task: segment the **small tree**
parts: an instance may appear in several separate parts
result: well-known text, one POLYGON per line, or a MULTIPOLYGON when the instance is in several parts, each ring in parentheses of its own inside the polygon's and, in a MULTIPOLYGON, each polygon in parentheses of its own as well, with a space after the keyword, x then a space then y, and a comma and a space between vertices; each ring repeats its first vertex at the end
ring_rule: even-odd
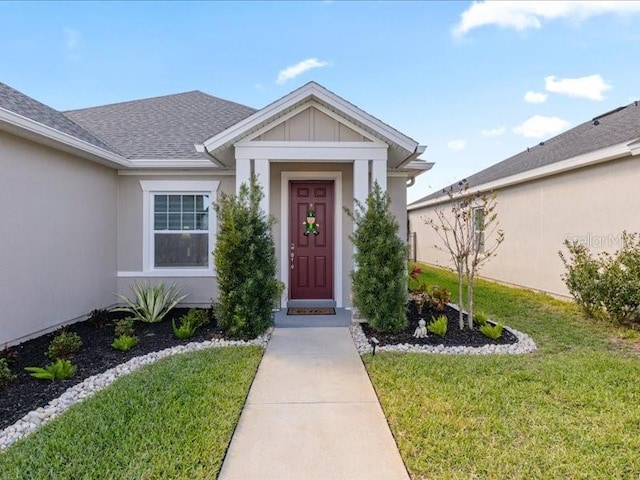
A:
POLYGON ((497 202, 495 192, 471 192, 466 180, 461 182, 456 186, 444 190, 450 200, 445 207, 435 209, 435 218, 424 218, 425 223, 432 227, 440 239, 443 245, 433 245, 438 249, 449 254, 458 275, 458 288, 459 322, 460 330, 465 328, 462 309, 464 296, 463 291, 466 278, 467 302, 467 325, 469 329, 473 329, 473 289, 475 279, 480 269, 491 257, 495 256, 497 249, 504 240, 504 232, 498 228, 499 223, 496 211, 497 202))
POLYGON ((276 265, 275 248, 271 228, 275 221, 260 209, 260 201, 264 197, 256 176, 252 174, 249 185, 243 184, 238 196, 224 193, 214 205, 218 217, 219 229, 214 255, 219 291, 219 302, 216 312, 220 326, 230 334, 246 338, 256 337, 272 324, 272 306, 282 293, 281 283, 276 278, 276 265))
POLYGON ((356 211, 352 212, 345 207, 346 212, 355 223, 355 232, 349 237, 356 249, 354 256, 355 270, 350 274, 353 281, 354 302, 373 329, 382 332, 396 333, 403 330, 407 323, 406 310, 407 294, 406 271, 406 247, 398 235, 398 225, 394 216, 390 210, 390 198, 376 182, 366 201, 366 206, 356 200, 356 211))

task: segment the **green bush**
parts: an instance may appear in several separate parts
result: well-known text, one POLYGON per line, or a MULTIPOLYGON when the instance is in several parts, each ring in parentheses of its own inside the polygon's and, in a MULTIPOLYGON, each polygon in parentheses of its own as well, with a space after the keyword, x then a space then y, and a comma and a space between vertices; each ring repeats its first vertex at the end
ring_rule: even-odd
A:
POLYGON ((621 248, 612 254, 606 252, 594 257, 587 247, 576 242, 565 241, 564 244, 568 251, 568 256, 559 251, 561 258, 567 270, 563 276, 565 282, 570 293, 587 314, 595 318, 604 318, 615 322, 639 321, 638 312, 640 308, 640 235, 636 233, 631 234, 625 231, 621 237, 621 248))
POLYGON ((473 323, 478 326, 481 327, 487 324, 488 320, 488 316, 485 312, 481 311, 475 311, 473 315, 473 323))
POLYGON ((136 281, 130 287, 135 297, 135 302, 132 302, 126 295, 116 294, 127 306, 115 308, 114 311, 125 311, 130 313, 137 320, 149 323, 156 323, 161 321, 167 313, 181 301, 188 297, 188 295, 181 295, 181 289, 174 282, 165 292, 165 286, 162 281, 154 286, 144 283, 139 283, 136 281))
POLYGON ((405 329, 407 324, 406 308, 407 300, 407 279, 405 271, 406 247, 398 235, 398 224, 390 209, 390 198, 376 182, 364 205, 356 200, 357 209, 353 212, 345 208, 345 210, 355 223, 355 230, 350 238, 356 250, 354 257, 355 270, 350 274, 353 281, 353 301, 373 330, 385 333, 397 333, 405 329))
POLYGON ((206 324, 209 323, 209 316, 207 311, 200 309, 190 309, 187 314, 182 316, 179 321, 179 326, 176 325, 175 321, 172 321, 173 332, 177 339, 187 339, 192 337, 195 333, 197 329, 206 324))
POLYGON ((435 310, 440 312, 444 311, 447 305, 451 300, 451 295, 449 291, 445 288, 441 288, 435 285, 429 287, 426 299, 430 306, 435 310))
POLYGON ((15 375, 11 371, 9 367, 8 362, 6 358, 0 358, 0 389, 6 386, 9 382, 15 378, 15 375))
POLYGON ((47 357, 51 359, 66 359, 70 358, 82 348, 82 341, 79 335, 76 333, 63 330, 53 338, 49 345, 48 349, 46 353, 47 357))
POLYGON ((116 338, 111 345, 113 348, 122 351, 127 351, 131 350, 134 346, 138 344, 138 338, 134 336, 125 335, 121 335, 116 338))
POLYGON ((30 375, 38 379, 53 380, 59 380, 70 379, 75 375, 76 369, 69 360, 58 359, 53 363, 43 368, 41 367, 26 367, 25 370, 30 373, 30 375))
POLYGON ((448 318, 444 315, 440 315, 438 318, 432 317, 432 321, 427 325, 427 330, 439 336, 443 336, 446 334, 448 325, 448 318))
POLYGON ((480 332, 484 335, 490 338, 495 340, 501 337, 503 329, 503 326, 500 324, 491 325, 489 322, 479 327, 480 332))
POLYGON ((114 336, 117 338, 123 336, 127 336, 131 337, 135 336, 135 332, 134 327, 135 318, 131 317, 126 317, 126 318, 118 320, 114 322, 114 336))
POLYGON ((276 278, 276 264, 275 247, 272 234, 273 218, 266 215, 260 208, 260 202, 264 195, 255 175, 252 174, 249 185, 243 184, 238 196, 222 193, 218 202, 214 205, 218 218, 218 233, 216 247, 214 254, 219 294, 216 315, 219 326, 231 335, 246 338, 252 338, 264 332, 272 323, 272 308, 282 293, 282 284, 276 278))

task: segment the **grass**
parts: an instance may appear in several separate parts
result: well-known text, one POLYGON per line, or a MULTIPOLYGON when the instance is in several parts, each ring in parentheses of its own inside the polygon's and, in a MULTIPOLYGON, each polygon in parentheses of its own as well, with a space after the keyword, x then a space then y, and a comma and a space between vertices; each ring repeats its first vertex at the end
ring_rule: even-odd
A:
POLYGON ((71 408, 60 417, 0 454, 0 479, 100 479, 111 478, 134 479, 193 479, 216 478, 262 355, 262 349, 255 347, 230 347, 201 351, 164 359, 120 379, 88 400, 71 408))
MULTIPOLYGON (((574 305, 540 294, 478 280, 475 301, 477 307, 487 312, 491 318, 530 334, 539 346, 538 352, 520 356, 450 356, 386 353, 365 357, 365 363, 412 479, 523 479, 640 478, 640 357, 633 350, 637 335, 626 330, 587 320, 574 305)), ((434 284, 456 291, 455 278, 448 271, 426 267, 434 284)))

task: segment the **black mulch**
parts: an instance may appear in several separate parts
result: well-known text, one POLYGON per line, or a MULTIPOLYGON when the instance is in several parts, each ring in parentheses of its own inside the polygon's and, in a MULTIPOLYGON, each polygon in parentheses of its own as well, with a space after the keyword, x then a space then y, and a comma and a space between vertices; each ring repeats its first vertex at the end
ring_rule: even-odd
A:
POLYGON ((374 337, 379 340, 380 345, 406 344, 421 345, 443 345, 447 347, 461 346, 478 347, 490 344, 512 344, 517 342, 517 337, 504 328, 500 339, 494 340, 483 335, 476 327, 472 330, 466 329, 467 316, 464 314, 465 330, 460 330, 457 310, 447 306, 444 312, 433 311, 427 304, 423 305, 422 317, 428 325, 432 318, 445 314, 449 320, 446 334, 442 337, 429 332, 427 338, 414 338, 413 334, 418 326, 420 316, 414 303, 410 301, 407 309, 408 325, 404 331, 398 334, 385 334, 372 330, 368 324, 363 324, 362 328, 367 338, 374 337))
MULTIPOLYGON (((125 362, 134 357, 193 341, 198 342, 224 337, 223 333, 216 327, 215 320, 197 330, 195 336, 188 340, 179 340, 173 335, 171 321, 185 314, 189 309, 175 308, 161 322, 153 324, 135 322, 135 330, 140 342, 128 352, 123 352, 113 349, 110 345, 114 338, 113 320, 127 316, 125 312, 108 312, 102 321, 89 320, 68 326, 68 330, 79 334, 83 342, 83 348, 72 358, 72 363, 77 366, 77 372, 72 379, 54 382, 34 379, 23 369, 28 366, 44 366, 52 362, 44 355, 55 332, 36 338, 9 349, 8 359, 10 368, 17 378, 10 382, 7 387, 0 389, 0 431, 12 424, 27 413, 45 405, 62 394, 65 390, 89 377, 125 362)), ((0 352, 3 357, 7 354, 6 350, 0 352)))

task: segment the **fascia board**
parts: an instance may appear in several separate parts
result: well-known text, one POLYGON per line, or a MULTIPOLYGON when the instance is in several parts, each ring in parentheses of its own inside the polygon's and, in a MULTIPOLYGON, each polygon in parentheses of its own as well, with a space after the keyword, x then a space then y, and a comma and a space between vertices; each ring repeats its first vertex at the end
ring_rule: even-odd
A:
POLYGON ((119 155, 60 131, 0 107, 0 124, 5 124, 7 131, 52 147, 110 167, 130 167, 132 162, 119 155))
MULTIPOLYGON (((587 153, 548 165, 517 174, 506 177, 470 188, 468 193, 474 193, 495 190, 539 179, 573 170, 614 160, 633 154, 633 150, 630 146, 629 142, 622 143, 587 153)), ((436 205, 449 201, 448 197, 445 195, 431 200, 407 207, 409 211, 436 205)))

